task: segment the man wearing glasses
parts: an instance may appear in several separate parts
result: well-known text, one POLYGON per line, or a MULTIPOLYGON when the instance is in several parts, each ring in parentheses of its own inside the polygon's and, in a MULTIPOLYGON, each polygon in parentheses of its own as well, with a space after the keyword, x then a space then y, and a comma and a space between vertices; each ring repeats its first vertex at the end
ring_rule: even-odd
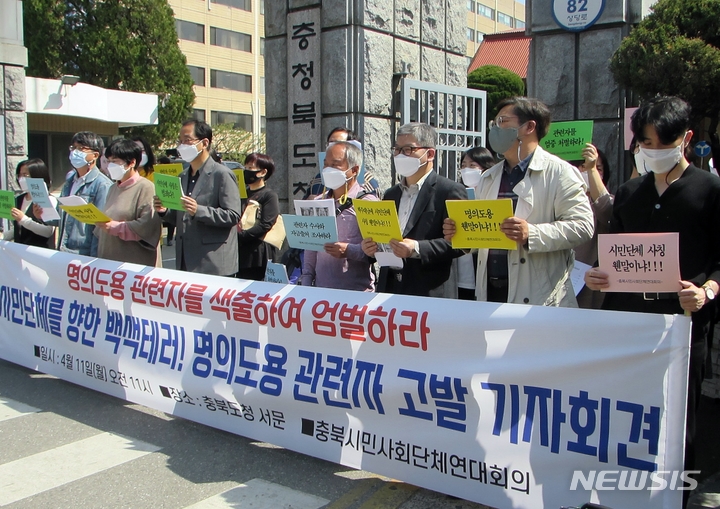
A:
MULTIPOLYGON (((467 199, 467 193, 462 185, 439 175, 433 171, 433 162, 436 154, 437 134, 434 128, 424 123, 410 123, 400 127, 393 150, 395 168, 398 175, 402 177, 400 183, 389 189, 384 195, 384 200, 395 200, 403 239, 391 240, 390 247, 395 255, 403 260, 402 269, 381 268, 377 289, 381 292, 410 295, 457 298, 457 285, 449 280, 453 258, 463 255, 461 250, 453 250, 451 246, 443 237, 443 220, 448 217, 445 201, 467 199)), ((373 258, 378 249, 378 244, 369 238, 362 241, 363 252, 373 258)))
POLYGON ((183 125, 180 131, 177 150, 181 158, 191 166, 180 174, 183 195, 182 199, 183 211, 169 210, 163 206, 159 198, 155 196, 155 209, 166 221, 177 226, 176 245, 176 268, 184 271, 223 276, 234 276, 238 271, 238 239, 236 228, 241 216, 241 203, 236 177, 230 169, 212 159, 209 152, 212 141, 212 129, 206 122, 188 119, 183 125))
MULTIPOLYGON (((113 183, 97 168, 97 163, 104 150, 104 143, 101 137, 94 133, 85 131, 76 133, 73 137, 69 149, 69 160, 75 171, 70 172, 61 192, 61 197, 78 196, 82 198, 89 204, 94 204, 99 210, 104 210, 108 190, 113 183)), ((61 217, 58 239, 58 250, 66 252, 88 256, 97 257, 98 239, 94 234, 95 225, 82 223, 59 209, 61 217)))
MULTIPOLYGON (((542 149, 538 143, 547 133, 550 123, 550 113, 546 105, 534 98, 514 97, 500 102, 496 119, 490 123, 488 139, 493 150, 504 156, 504 160, 482 174, 475 193, 477 199, 513 199, 514 216, 504 219, 500 230, 511 240, 517 242, 517 251, 479 249, 476 291, 478 300, 552 306, 578 307, 570 278, 574 263, 573 248, 592 238, 594 228, 593 215, 582 178, 576 168, 542 149)), ((455 232, 455 223, 448 219, 445 223, 446 239, 451 240, 455 232)))

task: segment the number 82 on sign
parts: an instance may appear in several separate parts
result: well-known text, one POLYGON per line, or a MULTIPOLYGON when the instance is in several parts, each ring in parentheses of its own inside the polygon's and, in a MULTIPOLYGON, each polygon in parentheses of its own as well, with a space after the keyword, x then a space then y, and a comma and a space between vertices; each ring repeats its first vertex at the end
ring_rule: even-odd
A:
POLYGON ((571 31, 581 31, 586 29, 593 25, 599 18, 604 10, 605 0, 553 0, 553 16, 557 24, 564 29, 571 31))

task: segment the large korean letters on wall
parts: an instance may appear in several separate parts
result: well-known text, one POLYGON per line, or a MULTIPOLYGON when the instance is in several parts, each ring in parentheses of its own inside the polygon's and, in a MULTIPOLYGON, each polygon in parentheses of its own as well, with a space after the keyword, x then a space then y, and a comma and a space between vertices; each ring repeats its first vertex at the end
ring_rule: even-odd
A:
MULTIPOLYGON (((651 472, 681 470, 689 336, 689 318, 445 300, 319 289, 199 275, 94 259, 0 241, 0 357, 117 397, 258 440, 500 508, 535 508, 579 505, 590 500, 590 492, 572 476, 580 470, 584 481, 602 471, 626 472, 637 484, 651 472)), ((682 492, 670 488, 598 491, 599 502, 607 506, 641 508, 679 507, 682 492)))

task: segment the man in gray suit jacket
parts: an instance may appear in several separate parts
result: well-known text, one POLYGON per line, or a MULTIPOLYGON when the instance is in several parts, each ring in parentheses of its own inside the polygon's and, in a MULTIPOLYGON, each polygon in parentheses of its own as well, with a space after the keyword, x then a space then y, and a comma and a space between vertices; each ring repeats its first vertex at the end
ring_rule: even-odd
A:
POLYGON ((184 195, 182 199, 183 211, 167 210, 155 196, 155 210, 168 222, 177 226, 176 243, 176 268, 185 271, 224 276, 234 276, 238 270, 238 249, 236 228, 241 216, 241 203, 237 181, 232 171, 223 165, 215 162, 210 156, 209 150, 212 140, 212 128, 203 121, 187 120, 180 129, 178 152, 181 158, 190 164, 189 168, 181 173, 180 178, 184 195))

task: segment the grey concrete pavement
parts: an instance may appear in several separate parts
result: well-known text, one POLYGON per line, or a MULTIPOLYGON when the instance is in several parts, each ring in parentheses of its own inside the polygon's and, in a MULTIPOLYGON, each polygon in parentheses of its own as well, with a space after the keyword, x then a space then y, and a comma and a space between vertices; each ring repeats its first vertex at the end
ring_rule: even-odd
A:
POLYGON ((209 508, 250 507, 257 509, 277 509, 283 507, 302 509, 483 509, 483 506, 314 458, 271 445, 221 431, 121 400, 0 360, 0 506, 15 509, 112 508, 209 508), (285 505, 281 500, 292 500, 292 505, 285 505))

